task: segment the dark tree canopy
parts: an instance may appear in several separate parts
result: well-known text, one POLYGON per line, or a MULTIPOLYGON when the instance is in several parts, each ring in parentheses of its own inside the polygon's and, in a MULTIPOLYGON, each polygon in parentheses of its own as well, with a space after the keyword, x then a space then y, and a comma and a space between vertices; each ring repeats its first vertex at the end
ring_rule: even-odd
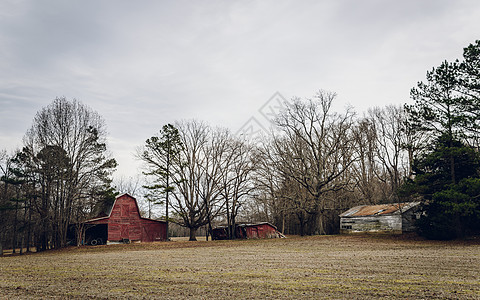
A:
POLYGON ((81 221, 86 218, 94 202, 104 191, 108 190, 111 179, 111 175, 116 166, 116 161, 108 153, 105 141, 106 135, 104 120, 94 111, 76 100, 68 100, 64 98, 57 98, 49 105, 41 109, 36 115, 31 128, 24 137, 24 148, 16 156, 16 164, 18 169, 22 170, 26 183, 32 191, 27 194, 31 201, 30 206, 34 214, 38 215, 39 221, 36 227, 37 245, 38 250, 62 247, 66 245, 67 231, 69 224, 81 221))
POLYGON ((430 238, 439 239, 447 239, 464 236, 478 229, 480 217, 479 211, 480 205, 480 173, 478 133, 480 128, 479 74, 480 68, 479 58, 480 48, 480 40, 464 49, 464 60, 451 63, 446 61, 438 67, 427 73, 426 82, 420 82, 411 92, 412 97, 415 101, 415 105, 407 105, 406 109, 409 115, 409 125, 412 130, 418 132, 426 132, 430 137, 424 147, 424 152, 414 160, 413 169, 416 178, 404 186, 403 191, 407 194, 415 194, 423 200, 426 214, 419 220, 420 233, 430 238))
POLYGON ((439 239, 448 239, 462 237, 480 229, 480 181, 479 172, 480 160, 476 150, 458 141, 454 141, 454 146, 449 146, 450 142, 440 138, 431 152, 416 161, 415 168, 417 175, 414 181, 407 186, 415 193, 422 196, 424 200, 424 207, 426 214, 420 219, 419 224, 420 233, 428 238, 439 239), (458 183, 450 183, 450 167, 449 158, 451 154, 455 157, 458 183))

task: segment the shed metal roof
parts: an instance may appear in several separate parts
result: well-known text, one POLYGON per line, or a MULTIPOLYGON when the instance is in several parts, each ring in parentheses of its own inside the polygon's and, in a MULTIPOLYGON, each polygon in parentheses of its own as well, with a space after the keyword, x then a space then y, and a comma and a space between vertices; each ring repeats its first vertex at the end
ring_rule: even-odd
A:
POLYGON ((419 205, 421 202, 406 202, 404 203, 381 204, 379 205, 363 205, 354 207, 350 209, 339 215, 341 217, 354 217, 371 216, 386 215, 401 214, 414 207, 419 205))

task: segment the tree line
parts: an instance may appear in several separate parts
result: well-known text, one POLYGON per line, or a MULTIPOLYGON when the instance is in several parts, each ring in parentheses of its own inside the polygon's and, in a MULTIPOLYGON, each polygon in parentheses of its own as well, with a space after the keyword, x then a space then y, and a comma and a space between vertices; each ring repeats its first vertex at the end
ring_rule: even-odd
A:
POLYGON ((64 98, 57 98, 48 106, 42 109, 36 114, 32 126, 24 136, 24 148, 11 155, 4 151, 0 155, 1 184, 0 213, 0 249, 5 245, 21 252, 25 248, 29 251, 31 246, 35 246, 38 251, 66 246, 68 225, 85 219, 95 203, 111 197, 113 192, 110 186, 111 175, 116 166, 116 161, 109 156, 105 142, 106 135, 104 121, 97 113, 76 100, 70 101, 64 98))
MULTIPOLYGON (((146 184, 138 191, 153 205, 163 204, 163 219, 190 228, 190 240, 195 240, 197 229, 203 227, 209 229, 218 224, 226 224, 229 237, 235 238, 235 223, 241 222, 269 221, 286 234, 330 234, 338 231, 338 214, 355 205, 390 203, 418 200, 422 202, 424 212, 418 224, 420 233, 431 238, 445 239, 465 236, 480 229, 480 161, 479 157, 480 101, 480 40, 464 48, 463 59, 441 64, 427 73, 426 78, 411 90, 412 105, 376 107, 360 116, 350 108, 341 113, 331 110, 337 94, 320 89, 311 99, 295 98, 284 103, 284 109, 275 117, 275 126, 259 140, 251 140, 198 120, 180 121, 166 125, 139 147, 136 156, 142 161, 146 184)), ((67 243, 67 232, 69 224, 80 224, 88 218, 95 204, 102 202, 112 202, 117 192, 124 192, 125 186, 112 184, 112 175, 117 163, 110 155, 105 142, 106 136, 104 120, 93 110, 77 101, 58 98, 38 112, 24 138, 23 148, 12 154, 0 151, 0 246, 22 249, 34 246, 39 250, 64 247, 67 243)))

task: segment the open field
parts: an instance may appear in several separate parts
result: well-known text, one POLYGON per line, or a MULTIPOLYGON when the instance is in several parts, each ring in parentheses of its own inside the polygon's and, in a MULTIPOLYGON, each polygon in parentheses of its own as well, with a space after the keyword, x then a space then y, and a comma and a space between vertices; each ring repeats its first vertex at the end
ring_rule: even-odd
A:
POLYGON ((375 236, 318 236, 305 238, 295 237, 286 239, 200 242, 186 242, 182 241, 75 248, 23 256, 9 256, 0 258, 0 299, 25 298, 91 298, 110 299, 114 298, 219 299, 231 298, 240 299, 280 299, 284 298, 299 299, 360 299, 384 298, 399 299, 480 299, 480 242, 476 240, 464 242, 436 242, 406 239, 401 237, 375 236))

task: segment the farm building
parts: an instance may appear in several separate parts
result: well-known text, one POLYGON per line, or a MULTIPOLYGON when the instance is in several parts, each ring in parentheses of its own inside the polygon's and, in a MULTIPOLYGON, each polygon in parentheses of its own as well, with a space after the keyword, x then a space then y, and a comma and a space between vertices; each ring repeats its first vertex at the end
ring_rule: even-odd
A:
POLYGON ((85 235, 84 242, 87 244, 102 244, 110 242, 131 241, 149 242, 166 240, 166 223, 163 221, 159 221, 141 217, 137 202, 135 198, 127 194, 124 194, 117 197, 113 203, 101 205, 97 206, 94 210, 95 218, 85 221, 84 224, 85 235))
POLYGON ((340 217, 340 232, 343 233, 370 232, 382 232, 401 233, 415 230, 415 222, 419 215, 419 206, 420 202, 408 202, 406 203, 401 203, 374 205, 368 205, 356 206, 339 215, 340 217))
MULTIPOLYGON (((279 232, 275 226, 267 222, 255 224, 236 224, 235 229, 235 237, 239 239, 244 239, 267 238, 275 238, 286 237, 281 233, 279 232)), ((223 240, 228 239, 228 226, 220 226, 212 229, 212 240, 223 240)))

